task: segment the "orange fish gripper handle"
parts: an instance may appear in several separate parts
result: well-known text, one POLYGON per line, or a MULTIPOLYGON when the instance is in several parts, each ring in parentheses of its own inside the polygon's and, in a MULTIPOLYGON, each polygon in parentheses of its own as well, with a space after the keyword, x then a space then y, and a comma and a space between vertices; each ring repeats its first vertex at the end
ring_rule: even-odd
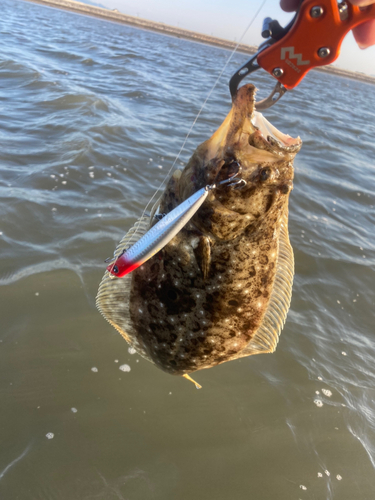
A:
POLYGON ((357 7, 346 1, 338 5, 337 0, 304 0, 301 5, 295 21, 286 35, 281 39, 259 53, 257 63, 272 75, 287 89, 291 89, 298 85, 308 71, 315 67, 329 64, 335 61, 339 55, 342 42, 348 32, 358 25, 368 20, 375 19, 375 4, 364 7, 357 7))

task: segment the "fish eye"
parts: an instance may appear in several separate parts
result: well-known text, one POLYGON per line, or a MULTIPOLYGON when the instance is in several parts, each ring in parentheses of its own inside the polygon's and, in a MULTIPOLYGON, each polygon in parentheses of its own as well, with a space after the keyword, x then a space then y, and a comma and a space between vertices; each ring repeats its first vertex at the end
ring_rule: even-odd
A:
POLYGON ((269 179, 272 173, 270 168, 268 167, 264 167, 266 168, 261 169, 260 174, 260 179, 263 181, 265 181, 269 179))

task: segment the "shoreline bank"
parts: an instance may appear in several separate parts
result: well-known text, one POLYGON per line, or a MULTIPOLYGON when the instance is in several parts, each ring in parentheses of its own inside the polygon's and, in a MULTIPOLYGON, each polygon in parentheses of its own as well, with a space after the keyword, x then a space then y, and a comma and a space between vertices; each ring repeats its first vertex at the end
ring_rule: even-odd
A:
MULTIPOLYGON (((188 30, 178 28, 161 23, 123 14, 116 10, 111 10, 93 6, 72 0, 23 0, 25 1, 69 11, 76 13, 98 18, 109 21, 127 25, 171 36, 230 50, 234 50, 238 43, 227 40, 203 34, 188 30)), ((375 77, 361 73, 338 68, 331 65, 331 66, 318 67, 313 70, 348 78, 366 83, 375 84, 375 77)), ((244 44, 239 44, 236 51, 252 55, 256 53, 257 47, 244 44)))

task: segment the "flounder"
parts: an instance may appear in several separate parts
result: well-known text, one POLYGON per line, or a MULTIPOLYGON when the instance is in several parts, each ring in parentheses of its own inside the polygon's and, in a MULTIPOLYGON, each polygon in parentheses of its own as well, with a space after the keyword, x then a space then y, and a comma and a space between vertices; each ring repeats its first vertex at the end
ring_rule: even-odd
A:
MULTIPOLYGON (((293 254, 288 235, 288 202, 293 180, 293 159, 301 146, 301 140, 281 133, 255 110, 255 87, 249 84, 239 89, 233 100, 232 109, 218 130, 206 141, 198 147, 183 171, 175 171, 162 196, 159 208, 159 213, 168 213, 198 190, 230 176, 235 165, 241 165, 241 176, 247 183, 239 189, 220 184, 210 192, 206 200, 186 226, 159 252, 137 269, 123 278, 112 279, 106 270, 97 294, 97 307, 103 315, 138 353, 166 372, 177 375, 183 375, 228 361, 255 354, 271 352, 275 350, 290 305, 294 266, 293 254)), ((116 249, 116 257, 133 244, 154 224, 154 218, 143 217, 129 230, 116 249)))

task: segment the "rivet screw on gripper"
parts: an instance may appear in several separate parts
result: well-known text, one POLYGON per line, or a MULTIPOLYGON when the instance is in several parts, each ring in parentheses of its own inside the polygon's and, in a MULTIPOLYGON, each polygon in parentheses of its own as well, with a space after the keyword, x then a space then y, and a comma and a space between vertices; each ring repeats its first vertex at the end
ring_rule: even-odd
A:
POLYGON ((316 18, 320 17, 324 12, 324 9, 320 6, 315 6, 311 8, 310 13, 311 17, 316 18))
POLYGON ((318 50, 318 56, 322 58, 324 58, 330 55, 330 49, 327 47, 323 47, 318 50))
POLYGON ((277 78, 280 78, 283 74, 284 72, 282 68, 274 68, 272 72, 273 76, 277 78))

